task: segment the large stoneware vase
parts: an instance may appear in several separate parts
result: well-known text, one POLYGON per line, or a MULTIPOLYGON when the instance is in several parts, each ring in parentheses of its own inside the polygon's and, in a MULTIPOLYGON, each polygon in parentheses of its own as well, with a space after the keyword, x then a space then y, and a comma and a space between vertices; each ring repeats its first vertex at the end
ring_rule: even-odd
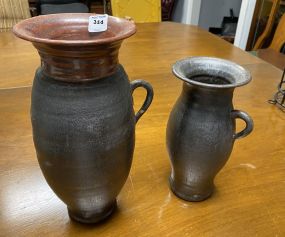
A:
POLYGON ((188 201, 201 201, 207 198, 212 194, 214 185, 213 183, 216 175, 226 163, 231 153, 235 140, 246 136, 253 130, 253 122, 247 113, 233 108, 232 100, 234 88, 247 84, 251 79, 249 72, 240 66, 232 62, 216 58, 202 57, 192 57, 177 62, 173 67, 173 73, 184 82, 182 92, 171 112, 167 127, 167 145, 172 167, 172 171, 169 180, 172 191, 179 197, 188 201), (238 118, 244 120, 247 125, 243 131, 236 133, 236 129, 235 120, 238 118))
POLYGON ((99 33, 88 33, 88 19, 91 14, 56 14, 30 18, 19 23, 13 29, 16 36, 32 42, 41 57, 41 65, 36 72, 32 90, 31 115, 34 142, 39 163, 42 171, 48 183, 55 193, 67 206, 70 217, 80 222, 89 223, 95 223, 107 217, 113 211, 116 204, 116 199, 128 176, 131 166, 135 142, 135 124, 151 103, 153 95, 152 87, 147 82, 140 80, 129 82, 128 77, 123 68, 118 62, 118 52, 123 39, 129 37, 135 33, 135 24, 126 20, 113 17, 109 17, 107 31, 99 33), (147 91, 146 101, 136 115, 133 109, 132 91, 138 87, 144 87, 147 91))

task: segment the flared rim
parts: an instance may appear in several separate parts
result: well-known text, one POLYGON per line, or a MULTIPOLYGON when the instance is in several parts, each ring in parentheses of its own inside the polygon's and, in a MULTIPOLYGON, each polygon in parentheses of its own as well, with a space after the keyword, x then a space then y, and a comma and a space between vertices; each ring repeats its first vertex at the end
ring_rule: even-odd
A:
POLYGON ((232 88, 242 86, 250 82, 252 78, 250 72, 243 67, 231 61, 219 58, 211 57, 189 57, 178 61, 173 65, 172 70, 175 76, 187 83, 203 87, 210 88, 232 88), (227 79, 229 83, 225 84, 213 84, 201 82, 191 79, 202 75, 205 75, 219 77, 227 79))
POLYGON ((136 27, 134 23, 125 19, 111 16, 108 16, 108 27, 107 31, 98 33, 88 33, 88 26, 89 16, 96 15, 91 13, 63 13, 61 14, 54 14, 38 16, 26 19, 16 24, 13 28, 13 32, 16 36, 25 40, 37 43, 42 43, 56 45, 93 45, 104 44, 122 40, 136 33, 136 27))

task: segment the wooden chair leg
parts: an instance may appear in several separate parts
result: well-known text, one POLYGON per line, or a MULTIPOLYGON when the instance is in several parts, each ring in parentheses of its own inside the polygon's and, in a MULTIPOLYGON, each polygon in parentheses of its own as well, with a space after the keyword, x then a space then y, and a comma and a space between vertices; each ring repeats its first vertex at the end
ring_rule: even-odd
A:
POLYGON ((255 51, 263 46, 264 42, 271 32, 274 22, 276 14, 277 13, 280 2, 280 0, 274 0, 273 3, 270 13, 269 18, 266 25, 265 29, 262 34, 261 34, 257 40, 257 41, 254 46, 253 49, 255 51))

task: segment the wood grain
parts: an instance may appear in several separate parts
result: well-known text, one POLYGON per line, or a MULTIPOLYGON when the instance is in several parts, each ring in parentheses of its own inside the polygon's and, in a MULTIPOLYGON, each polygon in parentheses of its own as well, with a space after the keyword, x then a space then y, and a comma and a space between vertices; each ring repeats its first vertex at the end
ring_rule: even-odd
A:
MULTIPOLYGON (((195 27, 171 23, 140 24, 138 33, 124 43, 120 53, 120 59, 131 79, 143 78, 153 85, 155 93, 153 104, 136 126, 136 146, 132 168, 128 179, 118 198, 118 210, 106 221, 100 224, 88 226, 79 224, 69 220, 65 206, 55 195, 47 185, 37 163, 35 151, 33 147, 29 115, 30 97, 30 87, 11 89, 6 88, 31 84, 34 71, 38 64, 38 57, 34 49, 24 42, 15 39, 8 34, 0 35, 1 49, 1 59, 0 68, 3 79, 1 77, 0 102, 0 236, 214 236, 285 236, 285 155, 284 144, 285 114, 266 101, 274 94, 282 72, 276 68, 195 27), (176 60, 193 55, 205 55, 226 58, 244 65, 252 74, 253 80, 249 85, 236 89, 234 97, 235 108, 247 111, 254 118, 255 128, 251 135, 236 142, 230 160, 215 179, 216 188, 214 195, 204 202, 194 203, 183 201, 172 194, 168 187, 168 176, 170 172, 170 165, 165 144, 165 130, 169 113, 181 90, 182 83, 171 74, 171 66, 176 60), (17 64, 17 57, 24 57, 22 67, 17 64), (5 46, 5 39, 10 38, 5 46)), ((139 108, 145 96, 143 90, 139 90, 134 93, 135 109, 139 108)), ((238 129, 242 128, 243 124, 239 124, 238 129)))
POLYGON ((29 4, 27 0, 0 0, 0 28, 0 32, 8 30, 12 28, 16 23, 20 21, 31 17, 29 6, 29 4))

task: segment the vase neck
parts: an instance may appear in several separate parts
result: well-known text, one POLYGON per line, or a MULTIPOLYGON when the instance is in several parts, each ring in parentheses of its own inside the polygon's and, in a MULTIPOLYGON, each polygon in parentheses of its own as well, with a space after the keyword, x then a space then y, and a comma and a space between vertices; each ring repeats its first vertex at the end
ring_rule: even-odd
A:
POLYGON ((184 98, 187 100, 191 100, 191 101, 201 105, 202 106, 215 106, 213 107, 219 106, 220 108, 227 107, 231 107, 232 105, 232 101, 234 88, 206 88, 186 83, 185 82, 183 86, 183 90, 184 98))
POLYGON ((89 81, 98 79, 109 76, 116 71, 118 64, 118 53, 122 41, 118 41, 110 43, 98 45, 82 46, 58 45, 51 45, 40 43, 32 43, 37 49, 41 58, 41 66, 44 74, 56 80, 71 82, 78 82, 89 81))

